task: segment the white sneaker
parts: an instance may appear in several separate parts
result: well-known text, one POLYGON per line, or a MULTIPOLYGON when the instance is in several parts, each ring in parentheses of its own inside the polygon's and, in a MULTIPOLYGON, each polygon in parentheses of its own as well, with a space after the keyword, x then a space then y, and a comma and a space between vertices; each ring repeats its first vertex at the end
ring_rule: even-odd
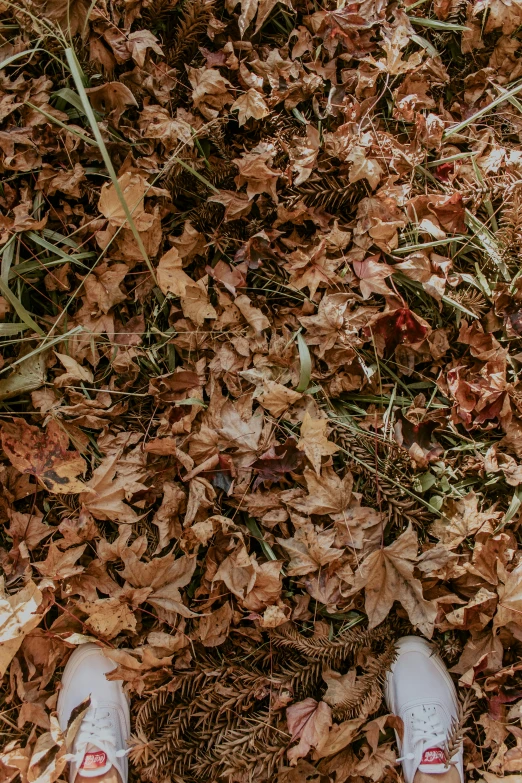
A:
MULTIPOLYGON (((430 774, 440 774, 448 772, 444 748, 452 728, 453 721, 458 715, 458 702, 455 686, 442 660, 435 651, 433 646, 420 637, 408 636, 399 639, 396 645, 398 654, 387 675, 385 687, 385 700, 390 711, 401 718, 404 724, 404 735, 402 741, 397 737, 405 781, 412 783, 417 771, 430 774)), ((463 764, 463 751, 462 746, 449 762, 458 769, 461 783, 464 783, 463 764)))
POLYGON ((80 646, 72 654, 64 670, 57 708, 59 723, 62 731, 66 730, 69 719, 73 710, 90 697, 91 703, 77 733, 73 746, 73 755, 70 759, 69 781, 73 783, 77 775, 86 778, 92 778, 106 773, 113 767, 119 773, 122 783, 127 783, 128 773, 127 748, 127 740, 130 736, 130 717, 129 706, 120 681, 107 681, 105 674, 116 668, 116 664, 107 658, 96 644, 89 643, 80 646))

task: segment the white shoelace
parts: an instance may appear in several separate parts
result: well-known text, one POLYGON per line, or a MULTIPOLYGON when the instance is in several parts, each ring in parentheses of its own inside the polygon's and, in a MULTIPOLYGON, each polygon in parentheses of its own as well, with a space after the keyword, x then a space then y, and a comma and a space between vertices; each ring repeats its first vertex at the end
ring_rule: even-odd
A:
POLYGON ((108 763, 114 766, 116 758, 123 758, 129 751, 125 749, 115 749, 117 741, 110 708, 99 706, 93 698, 89 708, 82 722, 75 741, 75 754, 68 754, 67 759, 81 765, 89 746, 93 746, 106 754, 108 763))
POLYGON ((397 760, 398 762, 406 760, 415 760, 420 763, 424 750, 431 748, 443 748, 447 738, 446 732, 438 714, 434 711, 428 711, 422 708, 422 710, 413 714, 411 719, 412 723, 412 739, 414 748, 414 752, 409 752, 397 760))

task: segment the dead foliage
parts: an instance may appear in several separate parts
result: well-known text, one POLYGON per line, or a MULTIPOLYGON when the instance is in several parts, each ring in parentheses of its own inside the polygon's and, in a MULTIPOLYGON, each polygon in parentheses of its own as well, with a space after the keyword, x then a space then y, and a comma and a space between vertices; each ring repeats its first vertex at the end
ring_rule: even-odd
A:
POLYGON ((397 780, 393 729, 401 729, 383 707, 381 687, 397 635, 414 631, 433 639, 466 695, 446 751, 449 758, 463 741, 468 778, 494 783, 505 773, 522 773, 521 716, 522 565, 519 552, 522 472, 522 304, 521 3, 493 0, 309 2, 304 0, 0 0, 0 438, 0 565, 2 572, 0 600, 0 783, 52 783, 64 774, 68 744, 55 717, 57 682, 71 648, 91 638, 104 646, 134 702, 133 775, 144 780, 302 781, 397 780))

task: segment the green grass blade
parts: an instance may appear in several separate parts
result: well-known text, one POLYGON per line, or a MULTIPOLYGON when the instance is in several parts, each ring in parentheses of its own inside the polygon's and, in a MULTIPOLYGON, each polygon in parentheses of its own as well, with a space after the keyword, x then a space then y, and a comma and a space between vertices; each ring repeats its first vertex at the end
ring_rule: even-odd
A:
POLYGON ((0 375, 12 369, 32 357, 36 356, 68 338, 84 331, 84 326, 79 325, 65 333, 54 338, 42 340, 38 346, 32 351, 0 370, 0 375))
POLYGON ((24 104, 39 112, 51 122, 61 127, 80 138, 84 142, 92 146, 98 146, 98 143, 80 131, 74 128, 72 128, 68 125, 44 110, 28 101, 27 100, 24 104))
MULTIPOLYGON (((110 176, 118 198, 124 211, 125 216, 143 259, 148 267, 155 284, 157 284, 156 276, 140 235, 135 224, 130 210, 120 186, 116 172, 100 131, 83 83, 81 72, 73 49, 68 48, 65 53, 77 91, 80 97, 86 115, 110 176)), ((135 204, 133 210, 139 205, 135 204)))
POLYGON ((0 337, 4 337, 11 336, 15 335, 27 330, 29 327, 22 323, 0 323, 0 337))
POLYGON ((522 90, 522 81, 510 90, 500 95, 489 104, 478 111, 470 117, 445 131, 443 134, 443 140, 445 140, 451 136, 459 133, 467 127, 475 122, 483 116, 511 97, 517 94, 522 90))
MULTIPOLYGON (((1 277, 0 278, 0 293, 7 299, 14 309, 21 320, 25 323, 27 327, 32 329, 43 337, 45 333, 37 324, 29 313, 1 277)), ((14 365, 8 365, 11 367, 14 365)))
POLYGON ((466 208, 465 215, 465 221, 480 245, 500 271, 506 282, 511 282, 511 276, 501 254, 499 246, 494 236, 484 224, 466 208))
POLYGON ((470 29, 463 25, 444 22, 438 20, 420 17, 409 16, 408 18, 411 24, 446 32, 464 32, 470 29))

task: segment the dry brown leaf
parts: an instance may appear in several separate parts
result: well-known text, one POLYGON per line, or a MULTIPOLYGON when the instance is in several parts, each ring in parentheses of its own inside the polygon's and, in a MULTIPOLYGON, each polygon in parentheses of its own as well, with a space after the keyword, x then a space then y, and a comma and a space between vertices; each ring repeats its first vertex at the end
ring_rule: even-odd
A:
POLYGON ((421 582, 412 575, 417 558, 418 544, 417 536, 410 524, 406 531, 391 544, 370 554, 365 560, 356 573, 353 591, 365 588, 365 610, 369 618, 369 624, 371 628, 380 624, 387 616, 396 600, 400 602, 407 612, 411 623, 430 639, 432 635, 437 611, 435 604, 424 599, 421 582))
POLYGON ((68 450, 69 437, 57 421, 51 419, 44 433, 39 427, 30 426, 22 419, 15 419, 11 422, 2 422, 1 438, 4 451, 13 465, 22 473, 32 475, 50 492, 62 494, 80 493, 86 491, 86 486, 76 477, 86 471, 86 463, 78 452, 68 450))
POLYGON ((310 461, 316 473, 320 476, 321 468, 321 457, 334 455, 340 448, 334 443, 328 440, 327 435, 328 419, 313 419, 307 411, 305 414, 301 425, 300 438, 297 445, 299 449, 303 450, 310 461))
POLYGON ((281 416, 289 407, 302 398, 302 394, 286 387, 281 384, 271 380, 265 380, 263 384, 263 392, 259 397, 259 401, 264 408, 277 418, 281 416))
POLYGON ((42 594, 38 587, 31 581, 20 590, 12 595, 6 594, 4 586, 4 579, 0 576, 0 677, 3 677, 12 660, 26 636, 42 621, 43 614, 37 614, 38 608, 42 602, 42 594))
POLYGON ((182 259, 177 248, 173 247, 165 253, 160 260, 157 269, 157 277, 159 286, 164 294, 172 293, 175 296, 184 297, 188 287, 194 285, 194 281, 183 271, 182 264, 182 259))
POLYGON ((316 748, 324 745, 332 723, 332 716, 331 709, 324 701, 318 702, 310 697, 302 701, 288 707, 286 711, 288 727, 292 735, 292 742, 299 738, 299 743, 288 750, 287 754, 291 764, 295 765, 298 759, 307 755, 311 748, 316 748))
POLYGON ((43 561, 34 563, 35 566, 42 575, 54 580, 64 579, 80 573, 85 569, 80 565, 76 565, 77 560, 81 557, 86 548, 86 544, 69 549, 63 552, 58 548, 56 544, 51 543, 49 547, 46 559, 43 561))
POLYGON ((101 637, 109 640, 114 638, 123 631, 135 632, 137 623, 136 614, 127 603, 123 603, 117 598, 109 598, 93 601, 87 601, 77 604, 79 608, 89 616, 85 623, 97 637, 101 637))
POLYGON ((198 634, 204 647, 213 647, 222 644, 226 639, 228 635, 231 621, 232 621, 233 611, 231 604, 226 601, 220 608, 208 615, 201 618, 199 622, 198 634))

